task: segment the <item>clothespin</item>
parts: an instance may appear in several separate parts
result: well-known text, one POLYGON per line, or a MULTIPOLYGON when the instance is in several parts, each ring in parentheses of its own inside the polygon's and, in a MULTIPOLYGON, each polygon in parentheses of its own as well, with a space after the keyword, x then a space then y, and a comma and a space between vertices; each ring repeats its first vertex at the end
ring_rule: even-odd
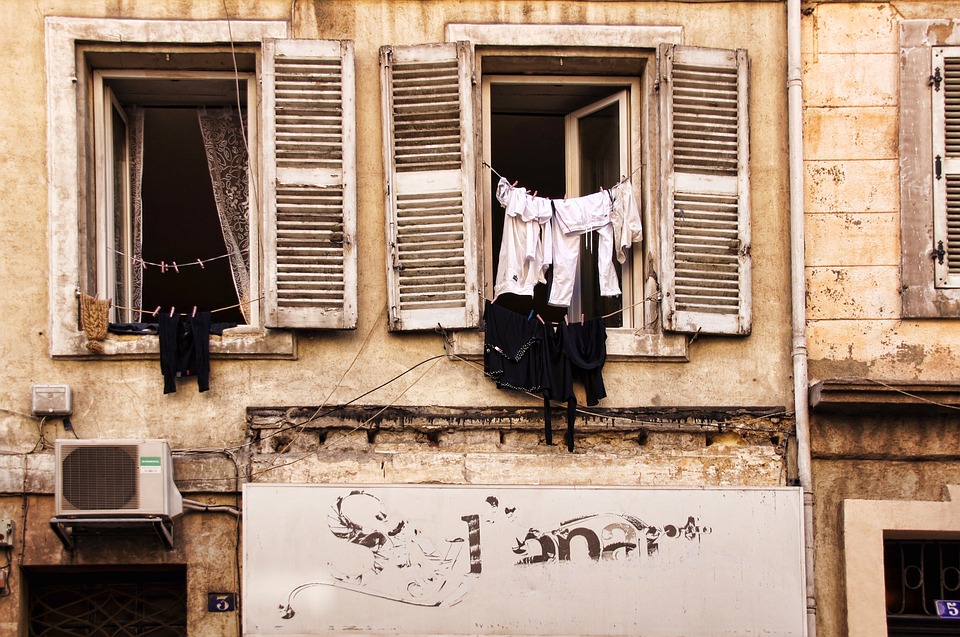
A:
POLYGON ((176 273, 179 274, 179 269, 175 261, 173 261, 172 264, 172 266, 176 273))
POLYGON ((538 314, 537 313, 536 317, 541 323, 545 325, 545 322, 543 318, 538 314))
POLYGON ((565 313, 564 318, 564 323, 568 325, 569 325, 569 322, 568 317, 565 313))
POLYGON ((151 313, 153 317, 156 317, 161 308, 160 306, 157 306, 155 310, 151 313))
POLYGON ((518 183, 518 181, 514 181, 511 187, 516 187, 518 183))
POLYGON ((145 271, 147 268, 147 264, 145 260, 141 258, 140 257, 140 261, 141 269, 145 271))
POLYGON ((195 307, 194 305, 191 313, 191 317, 195 317, 197 309, 196 305, 195 307))
POLYGON ((161 273, 165 273, 166 271, 166 265, 164 261, 161 261, 160 265, 161 269, 161 273))
POLYGON ((531 309, 528 316, 527 320, 528 322, 532 320, 535 311, 532 309, 531 309))
POLYGON ((172 306, 170 312, 170 317, 172 318, 174 316, 175 308, 176 307, 172 306))
POLYGON ((583 324, 584 322, 584 316, 585 315, 581 314, 581 319, 580 323, 583 324))
POLYGON ((202 260, 198 258, 197 260, 197 264, 202 268, 200 269, 206 269, 202 260))

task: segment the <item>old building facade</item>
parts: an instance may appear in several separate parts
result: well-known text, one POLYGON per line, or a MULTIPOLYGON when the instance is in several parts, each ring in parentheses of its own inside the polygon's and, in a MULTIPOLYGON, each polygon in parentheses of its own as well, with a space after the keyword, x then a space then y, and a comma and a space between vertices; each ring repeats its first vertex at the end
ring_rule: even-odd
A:
MULTIPOLYGON (((357 634, 878 634, 913 611, 884 608, 884 545, 909 552, 912 540, 940 541, 959 528, 945 489, 954 482, 955 334, 948 233, 944 235, 946 270, 935 269, 938 214, 949 227, 950 160, 948 126, 934 116, 936 54, 949 61, 958 36, 942 5, 869 3, 675 2, 219 1, 187 3, 14 2, 3 25, 1 69, 19 98, 0 111, 6 178, 0 184, 5 313, 0 517, 11 522, 0 600, 0 633, 29 635, 79 625, 156 625, 192 635, 357 634), (580 382, 570 438, 566 395, 554 393, 548 430, 542 392, 499 388, 490 371, 514 341, 490 341, 498 330, 542 344, 602 316, 605 322, 604 397, 595 405, 580 382), (70 479, 66 449, 114 449, 132 443, 138 450, 136 491, 170 478, 183 499, 183 515, 132 522, 79 517, 71 494, 100 490, 95 476, 70 479), (522 188, 562 211, 569 200, 633 195, 642 227, 613 267, 621 294, 608 299, 593 288, 608 242, 602 227, 583 239, 509 216, 496 195, 522 188), (554 239, 550 294, 559 289, 560 245, 570 235, 581 258, 569 311, 513 292, 505 252, 549 231, 554 239), (209 355, 162 374, 161 332, 186 327, 209 335, 209 355), (99 299, 112 299, 107 334, 94 330, 99 299), (815 526, 812 582, 803 526, 815 526), (148 440, 165 440, 171 451, 143 451, 148 440), (57 411, 69 390, 70 415, 57 411)), ((160 507, 179 514, 175 494, 160 507)), ((944 63, 943 94, 954 77, 944 63)))
POLYGON ((921 3, 833 3, 808 6, 805 13, 803 38, 805 206, 808 338, 816 539, 818 625, 822 633, 836 635, 911 634, 920 629, 947 631, 949 622, 937 619, 936 599, 953 600, 953 584, 947 576, 955 566, 956 504, 950 488, 958 480, 955 450, 957 369, 953 357, 957 348, 955 291, 945 250, 956 241, 948 236, 953 212, 951 176, 952 60, 957 34, 953 6, 921 3))

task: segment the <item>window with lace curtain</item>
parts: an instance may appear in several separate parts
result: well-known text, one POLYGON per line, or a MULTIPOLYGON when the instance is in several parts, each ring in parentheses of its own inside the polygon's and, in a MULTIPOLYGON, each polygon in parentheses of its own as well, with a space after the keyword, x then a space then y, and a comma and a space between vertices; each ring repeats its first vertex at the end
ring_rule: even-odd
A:
POLYGON ((245 324, 258 321, 258 305, 250 300, 251 279, 258 279, 257 262, 250 259, 250 234, 257 231, 250 218, 250 148, 247 132, 256 133, 247 116, 251 79, 249 74, 208 73, 126 72, 105 70, 94 73, 96 142, 97 210, 107 231, 98 234, 97 259, 107 267, 98 268, 98 287, 114 300, 114 322, 139 322, 141 311, 155 309, 189 311, 194 307, 218 310, 217 321, 245 324))
POLYGON ((294 356, 293 329, 353 329, 357 320, 355 65, 352 41, 288 39, 286 22, 98 19, 47 17, 46 25, 50 257, 50 350, 52 356, 137 355, 156 353, 158 340, 150 334, 110 334, 98 349, 91 350, 80 324, 78 296, 112 299, 111 323, 155 323, 154 312, 214 311, 213 322, 238 324, 210 345, 213 354, 294 356))

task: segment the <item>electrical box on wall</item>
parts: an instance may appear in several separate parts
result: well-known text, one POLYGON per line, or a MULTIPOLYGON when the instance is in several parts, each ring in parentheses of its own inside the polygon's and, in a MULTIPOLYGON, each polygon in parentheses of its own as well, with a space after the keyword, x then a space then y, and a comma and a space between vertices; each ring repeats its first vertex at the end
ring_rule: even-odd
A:
POLYGON ((32 385, 32 413, 37 416, 68 416, 72 414, 72 392, 69 385, 61 384, 32 385))
POLYGON ((13 521, 9 518, 0 518, 0 547, 11 547, 13 544, 13 521))

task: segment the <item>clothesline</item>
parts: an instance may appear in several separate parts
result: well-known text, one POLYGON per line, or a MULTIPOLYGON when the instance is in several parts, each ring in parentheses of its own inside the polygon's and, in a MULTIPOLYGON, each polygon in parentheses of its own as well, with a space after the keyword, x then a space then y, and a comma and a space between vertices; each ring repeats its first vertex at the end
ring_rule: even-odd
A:
POLYGON ((165 260, 158 263, 145 260, 139 257, 128 255, 121 251, 110 247, 111 251, 122 256, 130 259, 135 267, 138 265, 144 269, 148 266, 157 267, 161 269, 161 273, 166 273, 167 270, 172 270, 179 273, 179 268, 183 267, 198 266, 204 269, 204 264, 233 256, 237 253, 232 252, 206 259, 197 259, 193 261, 178 264, 174 261, 166 262, 165 260))
MULTIPOLYGON (((244 303, 239 303, 232 305, 210 310, 211 313, 215 313, 228 310, 242 307, 247 304, 261 301, 265 297, 259 297, 244 303)), ((124 310, 142 314, 150 314, 155 317, 159 312, 161 308, 159 305, 155 310, 146 310, 127 307, 116 305, 116 309, 124 310)), ((183 316, 195 314, 198 308, 194 305, 192 313, 179 313, 183 316)), ((175 307, 171 307, 171 316, 175 311, 175 307)))
MULTIPOLYGON (((509 181, 488 163, 484 161, 481 162, 483 166, 491 170, 491 172, 501 179, 509 181)), ((621 180, 614 185, 619 185, 624 183, 632 178, 634 174, 636 174, 642 168, 638 167, 628 175, 621 178, 621 180)))

